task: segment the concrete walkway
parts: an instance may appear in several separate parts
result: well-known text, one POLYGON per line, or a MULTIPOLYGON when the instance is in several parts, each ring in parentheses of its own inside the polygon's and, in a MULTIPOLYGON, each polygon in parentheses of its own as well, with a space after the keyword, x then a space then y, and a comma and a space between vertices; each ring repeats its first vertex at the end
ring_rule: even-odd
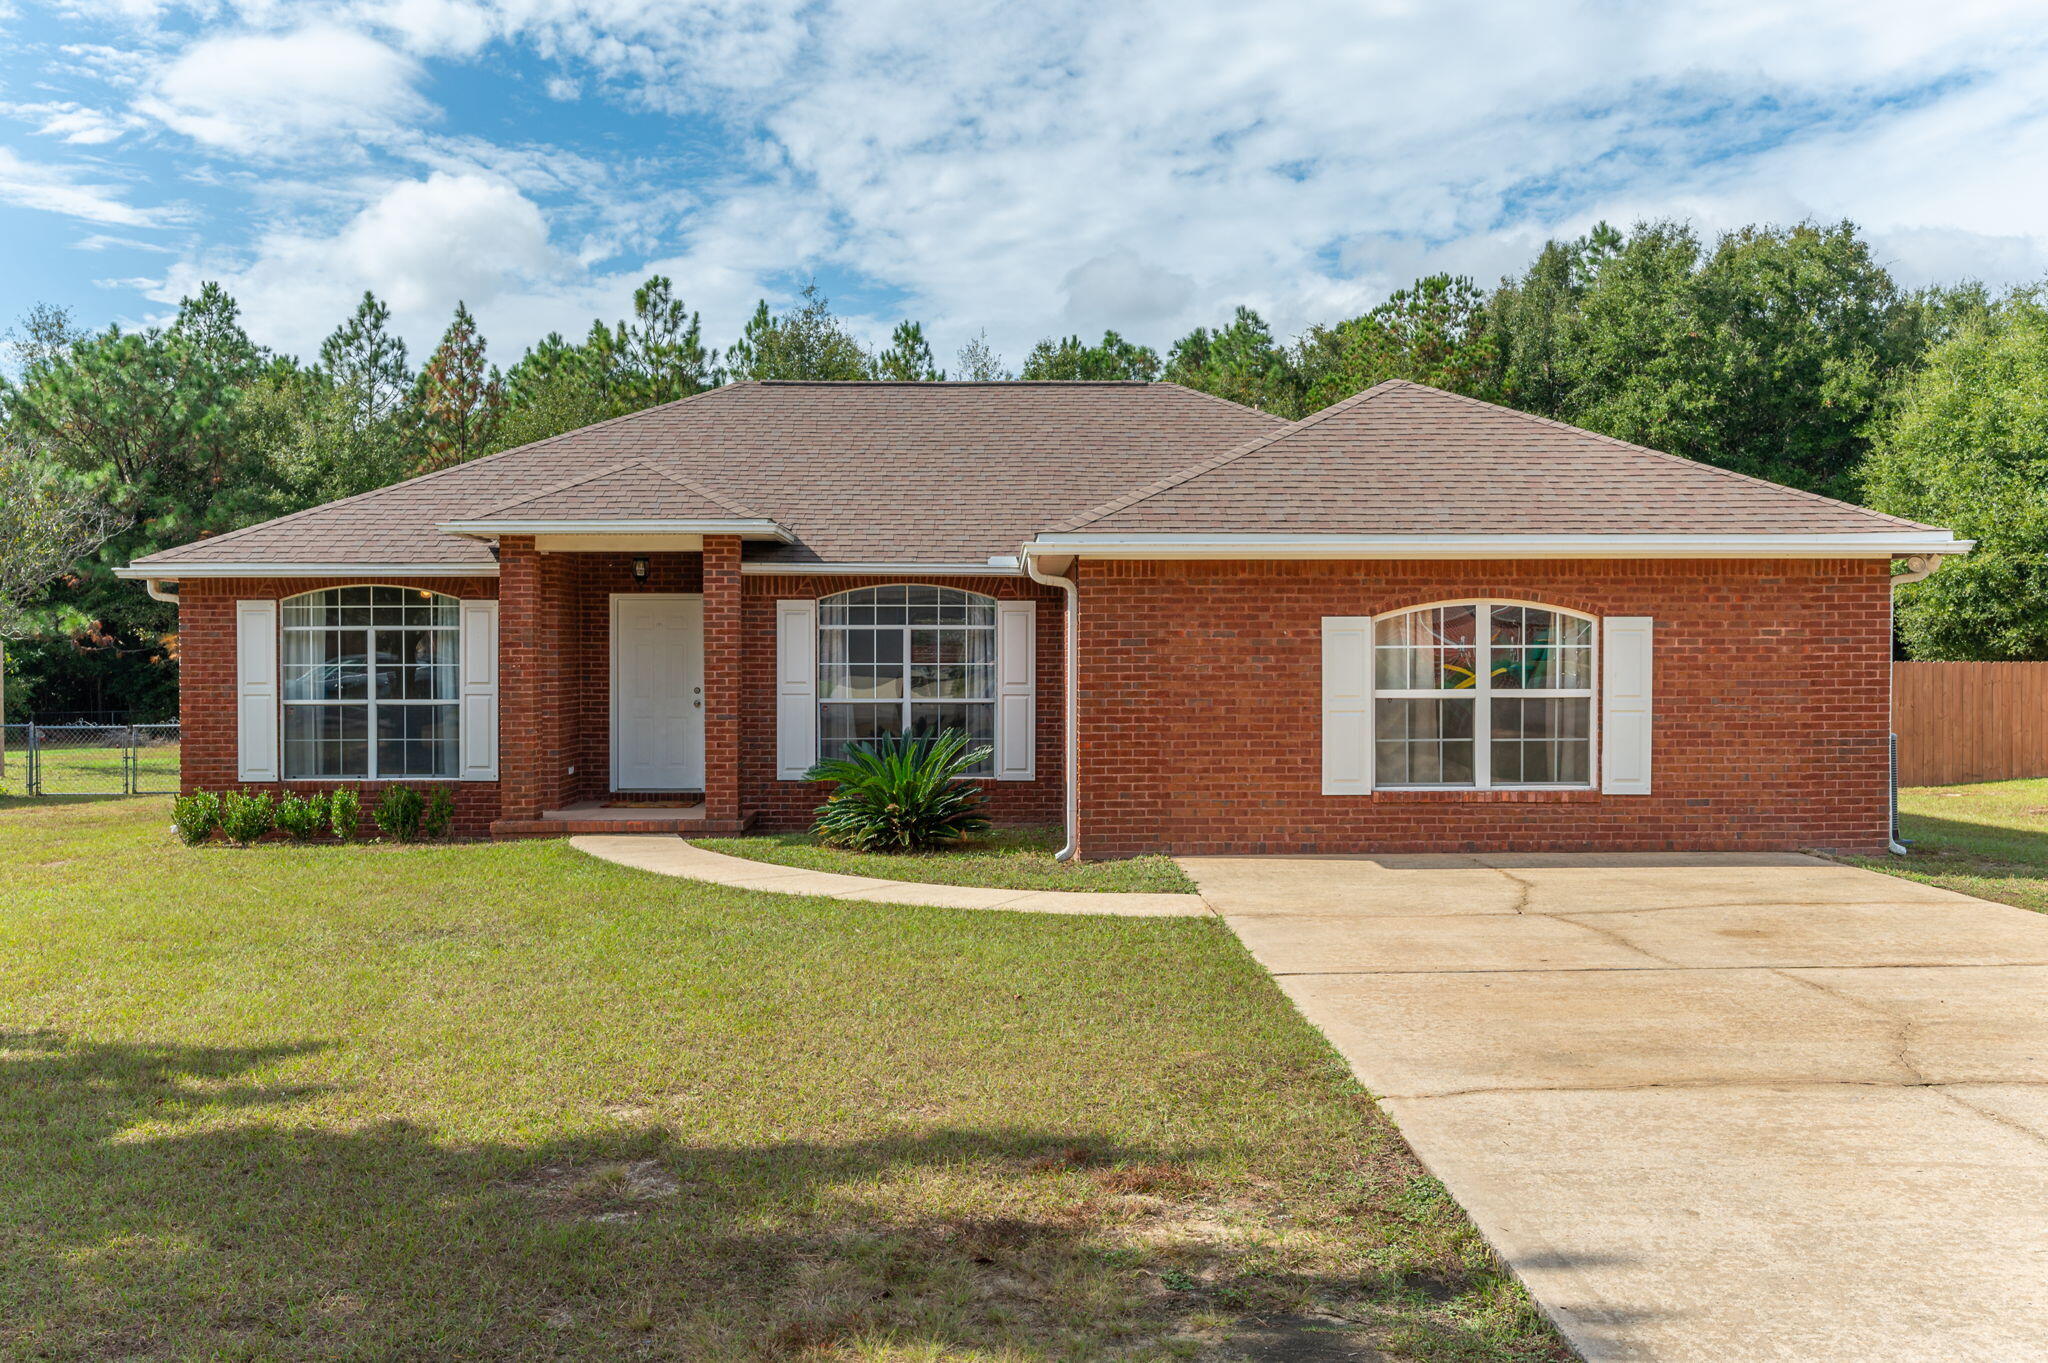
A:
POLYGON ((570 845, 587 854, 639 869, 739 888, 855 901, 970 909, 1125 916, 1199 916, 1210 912, 1200 896, 1193 894, 1045 891, 929 884, 836 874, 731 856, 700 848, 671 835, 590 835, 571 837, 570 845))
POLYGON ((2048 917, 1802 856, 1185 858, 1203 893, 1339 1051, 1579 1350, 1590 1360, 2005 1362, 2048 1358, 2048 917))

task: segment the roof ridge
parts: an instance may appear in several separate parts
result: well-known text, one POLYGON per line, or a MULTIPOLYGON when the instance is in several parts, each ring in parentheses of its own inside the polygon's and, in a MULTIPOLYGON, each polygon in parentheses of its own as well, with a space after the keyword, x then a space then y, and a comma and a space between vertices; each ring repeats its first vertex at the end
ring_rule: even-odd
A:
POLYGON ((478 510, 461 518, 465 520, 481 520, 518 506, 646 464, 645 458, 635 458, 532 491, 527 492, 478 510))
POLYGON ((673 408, 749 384, 755 381, 737 381, 668 402, 641 409, 534 441, 327 502, 193 541, 133 561, 139 564, 201 544, 212 546, 241 535, 277 526, 307 516, 441 478, 591 431, 673 408))
POLYGON ((993 388, 1060 387, 1093 388, 1182 386, 1154 380, 1123 379, 1101 380, 1048 379, 954 380, 891 380, 869 379, 835 380, 793 379, 765 379, 740 381, 760 386, 816 387, 842 389, 872 387, 937 391, 950 388, 985 387, 993 388))
POLYGON ((1050 527, 1039 533, 1068 533, 1123 510, 1257 451, 1281 439, 1313 426, 1343 411, 1347 411, 1394 387, 1401 380, 1385 380, 1317 412, 1262 435, 1224 452, 1110 501, 1091 508, 1050 527))
POLYGON ((1707 471, 1735 481, 1853 511, 1905 527, 1927 530, 1941 529, 1850 502, 1743 473, 1703 461, 1646 446, 1501 404, 1407 380, 1389 380, 1435 395, 1583 436, 1637 453, 1707 471))
POLYGON ((676 485, 721 507, 740 519, 767 519, 757 511, 672 470, 664 468, 650 459, 644 457, 634 462, 639 466, 644 467, 654 474, 676 485))

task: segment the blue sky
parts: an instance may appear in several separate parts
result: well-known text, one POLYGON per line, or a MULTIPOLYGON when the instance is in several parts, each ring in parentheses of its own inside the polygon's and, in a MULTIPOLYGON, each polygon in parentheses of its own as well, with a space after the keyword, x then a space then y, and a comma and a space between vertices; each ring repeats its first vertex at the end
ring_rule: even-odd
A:
POLYGON ((880 338, 903 315, 923 319, 943 359, 981 329, 1013 363, 1037 336, 1111 326, 1158 346, 1247 302, 1285 333, 1360 310, 1418 274, 1446 268, 1490 280, 1526 261, 1546 237, 1644 216, 1684 216, 1708 231, 1758 221, 1855 218, 1904 282, 2038 280, 2048 262, 2048 27, 2033 4, 1867 3, 1321 3, 784 3, 780 0, 307 0, 0 2, 0 319, 52 301, 90 325, 157 321, 206 278, 228 285, 260 342, 308 355, 367 287, 384 296, 416 350, 432 345, 458 298, 468 301, 502 363, 539 335, 622 315, 639 280, 665 272, 722 346, 761 296, 782 302, 813 278, 863 333, 880 338))

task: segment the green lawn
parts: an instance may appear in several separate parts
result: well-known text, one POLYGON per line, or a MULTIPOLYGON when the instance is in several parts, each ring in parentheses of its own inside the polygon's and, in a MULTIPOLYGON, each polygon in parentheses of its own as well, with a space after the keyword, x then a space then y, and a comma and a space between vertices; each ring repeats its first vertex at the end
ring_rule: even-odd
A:
POLYGON ((1948 787, 1907 788, 1900 791, 1901 833, 1912 850, 1908 856, 1860 861, 1870 868, 2037 911, 2048 912, 2048 780, 2023 780, 1948 787))
POLYGON ((1566 1353, 1330 1051, 1217 922, 959 912, 797 899, 680 882, 586 858, 560 842, 465 846, 185 849, 170 842, 163 799, 0 803, 0 1358, 244 1359, 1137 1360, 1213 1355, 1244 1317, 1323 1309, 1355 1322, 1393 1358, 1564 1360, 1566 1353))
MULTIPOLYGON (((124 789, 124 749, 117 747, 56 747, 44 747, 39 756, 44 791, 52 795, 121 793, 124 789)), ((137 782, 145 792, 175 794, 179 780, 180 747, 176 744, 140 747, 136 750, 137 782)), ((27 778, 27 754, 14 734, 9 736, 4 775, 0 775, 0 794, 24 794, 27 778)))
POLYGON ((1194 893, 1196 887, 1169 857, 1154 855, 1114 861, 1058 863, 1052 855, 1062 842, 1061 830, 1044 828, 996 829, 964 841, 960 847, 924 854, 860 853, 822 846, 808 833, 692 839, 696 845, 734 856, 837 873, 943 884, 1053 890, 1194 893))

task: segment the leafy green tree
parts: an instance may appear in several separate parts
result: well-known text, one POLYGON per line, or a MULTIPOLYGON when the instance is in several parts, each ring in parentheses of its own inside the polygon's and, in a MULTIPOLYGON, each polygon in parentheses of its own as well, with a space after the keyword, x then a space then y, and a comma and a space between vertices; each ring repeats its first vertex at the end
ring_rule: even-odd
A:
POLYGON ((1276 342, 1267 324, 1255 311, 1239 305, 1230 323, 1213 331, 1201 326, 1175 343, 1168 354, 1165 379, 1294 420, 1303 414, 1303 384, 1285 349, 1276 342))
MULTIPOLYGON (((48 587, 69 574, 117 529, 117 522, 105 506, 10 435, 0 436, 0 717, 6 713, 7 641, 37 629, 37 613, 30 609, 48 587)), ((4 776, 4 746, 0 746, 0 776, 4 776)))
POLYGON ((1601 265, 1619 250, 1624 238, 1618 230, 1603 221, 1585 236, 1568 243, 1548 241, 1522 277, 1504 280, 1487 304, 1497 349, 1498 369, 1491 386, 1500 401, 1529 412, 1560 420, 1569 406, 1568 356, 1572 329, 1579 308, 1601 265))
POLYGON ((1560 418, 1600 432, 1764 478, 1835 496, 1854 496, 1856 469, 1868 452, 1870 427, 1888 390, 1915 362, 1925 335, 1917 313, 1848 222, 1832 226, 1750 227, 1722 235, 1710 250, 1683 223, 1640 224, 1619 247, 1601 258, 1571 317, 1556 366, 1564 381, 1560 418))
POLYGON ((2030 290, 1964 321, 1902 386, 1896 411, 1883 425, 1861 474, 1870 505, 1883 512, 1942 526, 1976 543, 1975 550, 1899 593, 1897 624, 1911 657, 1938 660, 2048 660, 2048 310, 2039 291, 2030 290))
POLYGON ((831 312, 828 301, 813 283, 802 289, 801 302, 779 314, 771 314, 766 300, 761 301, 740 338, 727 350, 731 378, 742 380, 804 380, 843 381, 871 379, 876 375, 874 358, 831 312))
POLYGON ((1437 274, 1418 280, 1366 314, 1328 326, 1312 326, 1295 347, 1294 361, 1304 392, 1304 410, 1311 413, 1388 379, 1403 379, 1473 396, 1492 397, 1499 353, 1489 324, 1485 297, 1470 279, 1437 274))
POLYGON ((422 455, 413 472, 420 473, 455 466, 488 452, 503 401, 503 379, 496 368, 487 364, 485 343, 464 303, 458 302, 455 315, 440 344, 419 373, 415 389, 422 436, 422 455))
POLYGON ((985 328, 959 348, 956 359, 961 379, 970 381, 981 382, 1010 381, 1015 377, 1006 367, 1001 356, 990 347, 985 328))
POLYGON ((21 649, 46 705, 161 713, 173 703, 175 612, 112 577, 112 569, 146 553, 261 520, 282 510, 267 441, 276 432, 252 396, 280 370, 243 332, 234 301, 212 283, 182 302, 171 327, 131 332, 118 329, 44 349, 0 395, 11 438, 31 446, 125 528, 80 562, 66 585, 31 604, 37 638, 21 649))
POLYGON ((1131 342, 1110 329, 1098 345, 1088 345, 1078 336, 1042 339, 1028 353, 1020 375, 1024 380, 1102 381, 1129 380, 1153 381, 1159 376, 1161 365, 1155 350, 1131 342))
POLYGON ((936 382, 945 380, 945 373, 937 368, 932 351, 924 335, 921 324, 907 320, 898 324, 894 331, 891 345, 876 356, 875 367, 877 377, 887 380, 910 382, 936 382))

